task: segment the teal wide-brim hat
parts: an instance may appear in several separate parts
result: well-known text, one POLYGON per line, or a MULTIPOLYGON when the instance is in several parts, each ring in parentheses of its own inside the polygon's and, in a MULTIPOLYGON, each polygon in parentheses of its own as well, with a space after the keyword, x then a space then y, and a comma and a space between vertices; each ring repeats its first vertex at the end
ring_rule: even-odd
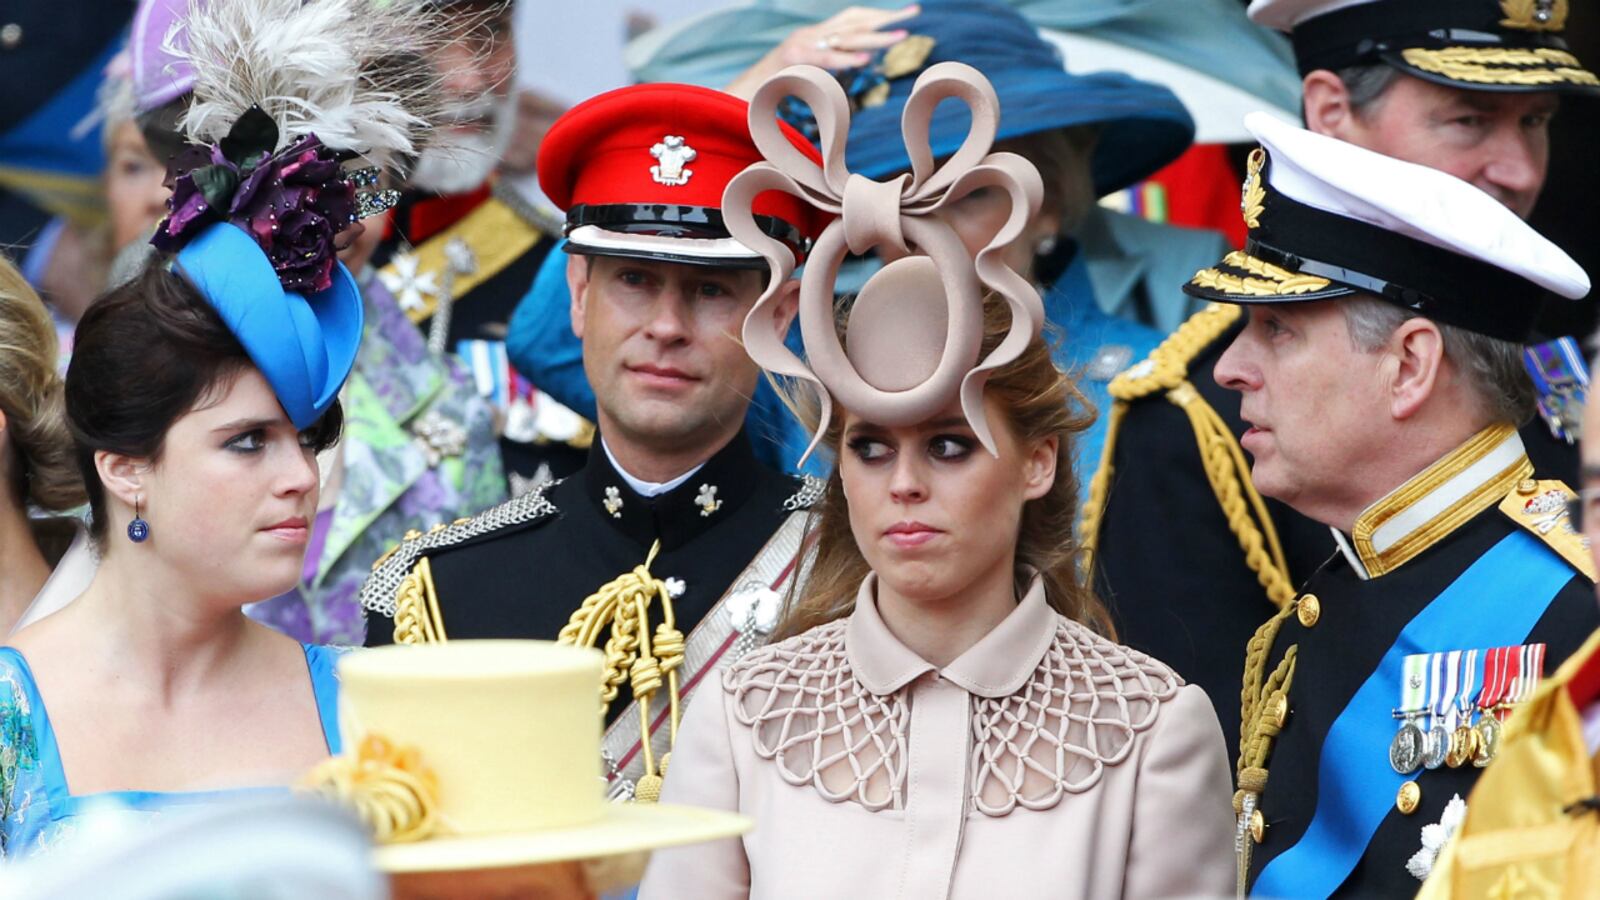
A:
POLYGON ((358 284, 341 262, 334 261, 328 288, 303 294, 285 289, 273 264, 253 237, 231 222, 219 222, 202 231, 177 253, 174 269, 197 289, 219 314, 273 390, 294 425, 302 430, 314 424, 333 404, 354 363, 364 325, 364 307, 358 284))
MULTIPOLYGON (((1091 125, 1100 131, 1091 164, 1096 193, 1106 195, 1140 181, 1180 156, 1194 140, 1195 123, 1175 94, 1166 88, 1117 73, 1072 74, 1065 69, 1060 51, 1043 39, 1030 21, 1008 5, 982 0, 923 0, 921 14, 895 26, 933 43, 921 66, 883 83, 870 77, 857 84, 879 93, 854 114, 846 155, 851 171, 878 180, 912 168, 901 135, 901 114, 918 75, 929 66, 954 60, 974 67, 990 81, 1000 100, 999 141, 1065 128, 1091 125)), ((971 120, 965 105, 945 102, 935 111, 930 124, 930 146, 936 158, 953 154, 967 135, 971 120)))
MULTIPOLYGON (((1103 134, 1093 162, 1095 185, 1102 195, 1126 187, 1177 157, 1193 141, 1195 124, 1179 99, 1165 87, 1116 73, 1069 74, 1060 53, 1038 34, 1035 23, 1010 6, 990 0, 925 0, 921 15, 893 26, 934 40, 932 51, 917 68, 889 82, 889 93, 880 106, 857 110, 847 157, 852 171, 878 179, 910 168, 899 132, 899 113, 919 71, 942 61, 961 61, 981 70, 1000 95, 1001 111, 1000 140, 1075 125, 1100 126, 1103 134)), ((757 0, 749 5, 710 12, 648 32, 629 44, 626 55, 629 66, 641 81, 676 80, 722 87, 797 27, 815 24, 849 3, 844 0, 757 0)), ((932 148, 936 154, 951 154, 966 131, 966 111, 954 103, 934 116, 932 148)), ((868 0, 863 5, 889 7, 895 0, 868 0)))

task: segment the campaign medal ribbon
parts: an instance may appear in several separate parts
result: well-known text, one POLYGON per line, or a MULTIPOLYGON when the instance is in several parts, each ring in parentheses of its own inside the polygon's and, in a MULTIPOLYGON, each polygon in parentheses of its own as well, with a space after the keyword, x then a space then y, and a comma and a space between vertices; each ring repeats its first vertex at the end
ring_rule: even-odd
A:
POLYGON ((1478 749, 1478 733, 1470 726, 1473 707, 1473 691, 1477 684, 1477 662, 1480 651, 1475 650, 1456 651, 1451 655, 1458 658, 1459 668, 1459 689, 1456 694, 1452 715, 1455 725, 1451 735, 1449 752, 1445 763, 1452 768, 1459 768, 1476 757, 1478 749))
POLYGON ((1426 654, 1409 655, 1404 660, 1401 687, 1400 707, 1392 715, 1403 720, 1389 748, 1389 760, 1392 768, 1401 775, 1409 775, 1422 767, 1426 738, 1416 721, 1426 710, 1427 669, 1429 658, 1426 654))
POLYGON ((1502 726, 1498 712, 1509 693, 1512 679, 1512 657, 1518 648, 1498 647, 1485 652, 1484 685, 1477 702, 1480 713, 1475 729, 1479 735, 1479 751, 1473 758, 1474 767, 1486 767, 1496 756, 1500 745, 1502 726))
POLYGON ((1520 665, 1519 687, 1512 701, 1513 705, 1524 702, 1532 697, 1541 682, 1546 645, 1541 643, 1526 645, 1520 648, 1521 666, 1520 665))
POLYGON ((1447 663, 1449 654, 1441 652, 1429 656, 1429 723, 1423 763, 1426 769, 1437 769, 1445 764, 1449 749, 1451 730, 1448 724, 1448 718, 1453 709, 1454 693, 1458 672, 1447 663))

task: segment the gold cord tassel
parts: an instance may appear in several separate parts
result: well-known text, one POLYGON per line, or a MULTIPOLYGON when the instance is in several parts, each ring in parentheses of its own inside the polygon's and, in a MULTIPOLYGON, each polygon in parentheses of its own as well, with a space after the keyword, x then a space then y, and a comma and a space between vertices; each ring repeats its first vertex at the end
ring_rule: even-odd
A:
POLYGON ((605 646, 605 659, 599 709, 603 721, 624 680, 628 681, 639 712, 643 771, 634 795, 642 802, 653 802, 659 797, 661 780, 671 752, 662 755, 658 766, 651 740, 652 701, 664 683, 669 707, 669 748, 675 744, 680 717, 680 703, 678 670, 684 662, 685 636, 677 629, 668 585, 649 571, 661 545, 657 540, 644 563, 600 588, 586 599, 559 634, 558 643, 594 648, 607 627, 611 630, 605 646), (659 600, 662 619, 652 635, 648 615, 651 600, 659 600))
POLYGON ((1293 644, 1270 674, 1266 672, 1267 658, 1283 624, 1296 609, 1291 603, 1259 628, 1247 646, 1246 664, 1243 678, 1240 757, 1237 762, 1238 788, 1233 799, 1234 814, 1241 817, 1239 824, 1236 887, 1240 897, 1245 896, 1254 840, 1243 818, 1248 807, 1253 808, 1266 786, 1268 778, 1267 761, 1288 710, 1288 695, 1293 682, 1299 646, 1293 644))

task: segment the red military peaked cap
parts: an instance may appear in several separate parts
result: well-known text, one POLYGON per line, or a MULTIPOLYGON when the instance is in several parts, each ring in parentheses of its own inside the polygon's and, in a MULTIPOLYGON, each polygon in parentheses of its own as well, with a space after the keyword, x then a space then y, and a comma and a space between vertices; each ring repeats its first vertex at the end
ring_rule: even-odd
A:
MULTIPOLYGON (((735 175, 763 158, 750 137, 747 102, 722 92, 693 85, 654 83, 621 88, 593 97, 568 111, 551 126, 538 153, 538 177, 544 194, 567 213, 568 252, 646 258, 716 266, 760 268, 767 264, 756 252, 731 238, 723 225, 720 208, 723 191, 735 175)), ((775 191, 758 198, 753 208, 763 229, 788 244, 800 259, 831 217, 797 198, 775 191)), ((797 131, 783 124, 783 132, 795 146, 821 166, 820 153, 797 131)))

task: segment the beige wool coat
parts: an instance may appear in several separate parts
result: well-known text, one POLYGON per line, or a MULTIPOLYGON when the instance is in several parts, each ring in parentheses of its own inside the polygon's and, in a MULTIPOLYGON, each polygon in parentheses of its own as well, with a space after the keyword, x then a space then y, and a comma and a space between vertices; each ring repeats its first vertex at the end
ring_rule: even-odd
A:
POLYGON ((755 820, 756 828, 741 838, 655 852, 641 888, 642 900, 669 898, 1081 898, 1230 897, 1234 887, 1232 788, 1220 727, 1208 697, 1157 661, 1101 637, 1052 611, 1037 579, 1012 614, 943 670, 927 663, 894 637, 876 610, 874 578, 868 576, 851 616, 745 655, 723 673, 721 691, 699 696, 682 724, 661 800, 737 811, 755 820))

